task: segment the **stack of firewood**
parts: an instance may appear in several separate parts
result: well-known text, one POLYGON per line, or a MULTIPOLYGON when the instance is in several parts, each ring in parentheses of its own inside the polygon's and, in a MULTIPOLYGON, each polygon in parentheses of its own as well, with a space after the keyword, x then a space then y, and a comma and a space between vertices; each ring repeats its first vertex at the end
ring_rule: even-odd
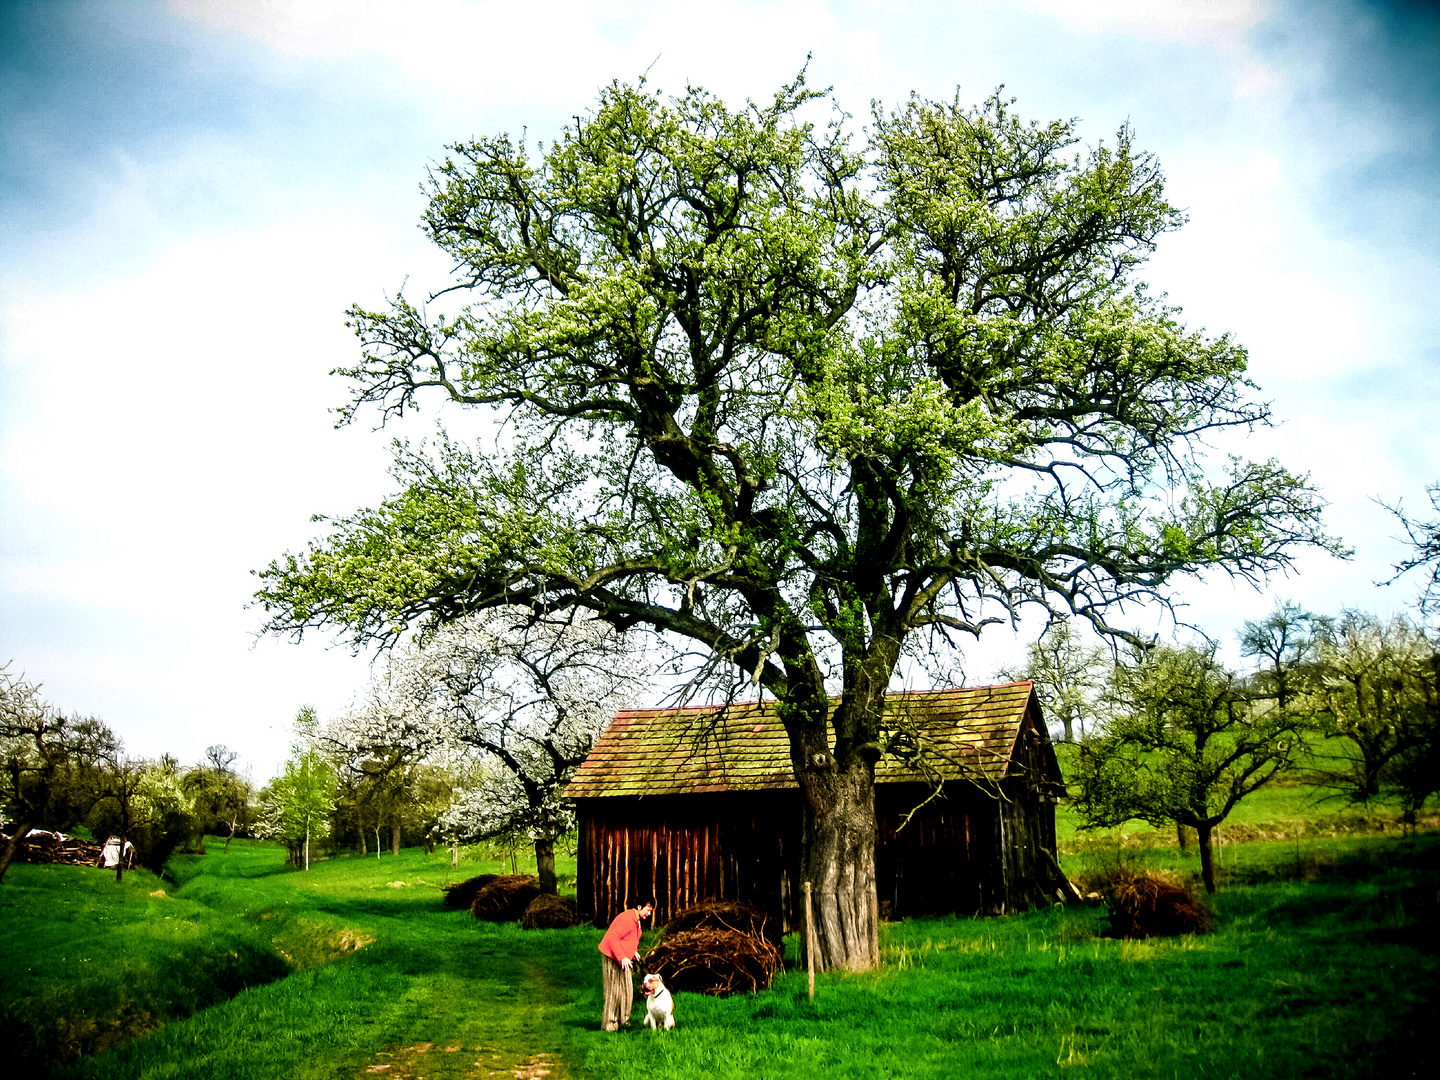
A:
MULTIPOLYGON (((60 833, 36 830, 27 834, 20 842, 14 856, 15 861, 83 866, 93 866, 98 864, 102 846, 60 833)), ((8 845, 10 837, 0 832, 0 845, 8 845)))

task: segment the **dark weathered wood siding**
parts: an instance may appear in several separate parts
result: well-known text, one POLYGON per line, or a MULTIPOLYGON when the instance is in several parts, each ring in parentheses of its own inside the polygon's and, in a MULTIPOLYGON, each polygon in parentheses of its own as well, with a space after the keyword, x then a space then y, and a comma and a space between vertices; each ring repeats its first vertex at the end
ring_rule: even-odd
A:
POLYGON ((578 800, 579 831, 577 899, 581 913, 603 926, 628 905, 648 899, 655 901, 657 922, 663 923, 679 911, 705 899, 744 899, 781 917, 790 905, 789 888, 798 871, 799 829, 798 792, 789 790, 644 797, 625 796, 578 800))

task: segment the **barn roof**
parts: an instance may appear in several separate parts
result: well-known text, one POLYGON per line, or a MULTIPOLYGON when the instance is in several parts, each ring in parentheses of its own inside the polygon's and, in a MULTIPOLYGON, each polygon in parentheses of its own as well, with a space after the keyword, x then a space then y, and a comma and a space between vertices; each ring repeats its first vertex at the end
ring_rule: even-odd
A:
MULTIPOLYGON (((629 710, 618 713, 564 791, 572 799, 606 796, 672 794, 796 788, 787 738, 773 701, 678 709, 629 710)), ((968 778, 995 781, 1005 778, 1033 696, 1033 685, 1027 681, 994 686, 891 694, 887 699, 886 726, 908 733, 904 743, 922 750, 925 767, 915 764, 901 749, 887 750, 876 765, 876 781, 882 783, 968 778)), ((1043 732, 1037 700, 1034 713, 1037 730, 1043 732)))

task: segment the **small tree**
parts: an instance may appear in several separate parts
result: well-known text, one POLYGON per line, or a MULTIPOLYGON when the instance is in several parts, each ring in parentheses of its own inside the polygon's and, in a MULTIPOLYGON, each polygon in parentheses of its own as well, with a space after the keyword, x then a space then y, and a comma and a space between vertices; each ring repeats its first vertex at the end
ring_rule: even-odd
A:
POLYGON ((1056 620, 1049 625, 1039 638, 1028 646, 1026 664, 1020 669, 1002 669, 998 674, 1003 678, 1032 681, 1048 719, 1061 725, 1064 742, 1075 742, 1077 731, 1083 739, 1085 718, 1095 716, 1111 669, 1110 654, 1098 646, 1085 646, 1068 620, 1056 620))
POLYGON ((329 817, 335 806, 336 782, 334 769, 324 753, 313 743, 319 729, 314 707, 305 706, 296 717, 296 727, 302 741, 292 747, 292 755, 285 765, 281 776, 272 781, 263 798, 262 829, 265 835, 298 842, 301 846, 303 869, 310 869, 310 841, 315 833, 328 827, 329 817))
POLYGON ((1402 616, 1385 622, 1363 612, 1347 611, 1319 637, 1315 667, 1307 679, 1309 700, 1328 744, 1339 749, 1320 755, 1322 783, 1353 802, 1365 803, 1386 793, 1399 796, 1411 821, 1440 782, 1425 763, 1433 761, 1440 718, 1437 709, 1437 649, 1424 631, 1402 616))
POLYGON ((248 815, 252 792, 250 782, 233 769, 239 754, 220 744, 207 747, 205 761, 186 772, 182 781, 185 791, 194 802, 196 815, 197 847, 203 850, 204 837, 207 832, 227 831, 225 850, 248 815))
POLYGON ((1135 663, 1117 666, 1112 689, 1114 715, 1104 731, 1082 741, 1079 758, 1077 807, 1088 827, 1107 827, 1138 819, 1157 825, 1189 826, 1197 831, 1205 889, 1215 891, 1212 832, 1244 798, 1287 768, 1296 747, 1295 718, 1271 700, 1257 700, 1240 679, 1217 662, 1213 647, 1154 647, 1135 663))
POLYGON ((1271 614, 1260 620, 1244 622, 1240 637, 1242 655, 1255 657, 1261 666, 1254 676, 1255 685, 1273 697, 1283 710, 1291 705, 1296 694, 1296 678, 1303 678, 1305 665, 1313 664, 1315 651, 1322 636, 1330 632, 1331 620, 1307 611, 1292 601, 1280 600, 1271 614))

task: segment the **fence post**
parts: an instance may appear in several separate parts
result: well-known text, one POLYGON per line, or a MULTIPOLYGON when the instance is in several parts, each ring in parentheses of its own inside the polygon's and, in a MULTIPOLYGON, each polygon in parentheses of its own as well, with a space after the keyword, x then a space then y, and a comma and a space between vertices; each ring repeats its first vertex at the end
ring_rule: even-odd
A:
POLYGON ((804 899, 805 931, 805 946, 807 959, 809 990, 809 996, 812 1000, 815 995, 815 961, 814 957, 815 943, 811 900, 812 886, 810 882, 806 881, 803 886, 804 899))

